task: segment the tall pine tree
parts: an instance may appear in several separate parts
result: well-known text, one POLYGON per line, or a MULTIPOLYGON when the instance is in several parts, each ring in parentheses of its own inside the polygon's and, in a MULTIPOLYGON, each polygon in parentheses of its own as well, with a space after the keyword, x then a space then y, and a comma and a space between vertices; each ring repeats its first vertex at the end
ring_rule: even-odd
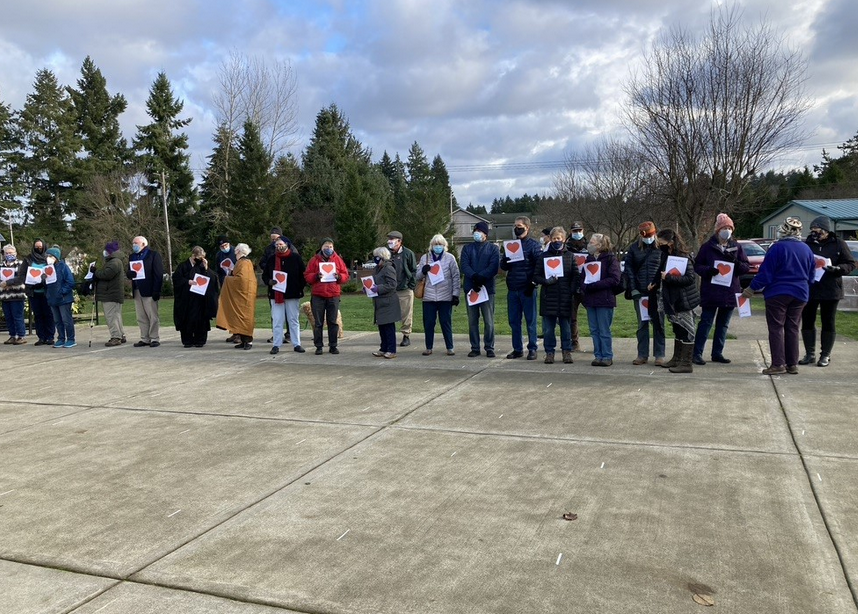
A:
MULTIPOLYGON (((19 198, 24 192, 20 179, 18 169, 18 161, 20 157, 20 144, 17 132, 16 119, 9 105, 0 102, 0 205, 5 209, 2 213, 5 218, 11 222, 13 216, 12 212, 18 210, 20 206, 19 198)), ((12 241, 11 237, 6 237, 7 241, 12 241)))

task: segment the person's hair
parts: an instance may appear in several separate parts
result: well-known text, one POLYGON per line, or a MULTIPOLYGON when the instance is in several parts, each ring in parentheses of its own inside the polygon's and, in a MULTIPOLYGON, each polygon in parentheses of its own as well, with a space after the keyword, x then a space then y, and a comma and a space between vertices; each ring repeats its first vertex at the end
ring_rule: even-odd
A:
POLYGON ((448 246, 448 242, 446 238, 441 234, 436 234, 431 238, 429 245, 429 249, 431 252, 431 248, 436 245, 440 245, 444 247, 446 252, 448 246))
POLYGON ((144 247, 148 246, 148 241, 145 236, 136 236, 132 241, 132 242, 135 240, 139 240, 142 244, 144 247))
POLYGON ((613 246, 610 238, 606 235, 599 233, 593 233, 590 238, 590 242, 596 241, 598 243, 600 252, 606 252, 611 251, 613 246))
POLYGON ((689 252, 681 236, 678 232, 668 228, 660 230, 657 234, 657 238, 668 243, 674 243, 673 252, 674 254, 683 255, 687 255, 689 252))
POLYGON ((531 219, 525 216, 519 216, 515 218, 514 223, 521 222, 529 229, 531 226, 531 219))
POLYGON ((549 234, 549 238, 553 237, 556 234, 561 234, 564 241, 567 236, 566 230, 561 226, 556 226, 551 229, 549 234))
POLYGON ((244 256, 248 256, 251 252, 251 248, 245 243, 239 243, 233 248, 236 254, 242 253, 244 256))
POLYGON ((3 247, 3 251, 9 253, 13 253, 17 254, 17 250, 15 246, 11 244, 8 244, 3 247))
POLYGON ((206 254, 205 250, 200 246, 194 246, 191 251, 192 256, 194 257, 201 258, 205 258, 206 254))
POLYGON ((391 254, 387 247, 378 247, 373 250, 373 257, 378 257, 385 261, 389 261, 391 258, 391 254))

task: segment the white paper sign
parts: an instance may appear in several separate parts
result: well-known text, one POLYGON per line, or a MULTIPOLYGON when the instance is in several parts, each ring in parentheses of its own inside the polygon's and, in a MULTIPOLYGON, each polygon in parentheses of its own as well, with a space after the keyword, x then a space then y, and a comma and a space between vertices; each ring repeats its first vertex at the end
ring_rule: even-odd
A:
POLYGON ((320 280, 322 282, 336 282, 336 267, 335 263, 331 262, 320 262, 319 265, 320 272, 322 276, 320 280))
POLYGON ((361 277, 362 286, 367 297, 372 298, 378 296, 378 295, 374 281, 373 276, 361 277))
POLYGON ((510 262, 525 261, 524 252, 521 240, 509 240, 503 242, 505 254, 508 257, 510 262))
POLYGON ((44 272, 46 276, 45 284, 52 284, 57 282, 57 278, 56 269, 54 265, 48 265, 44 268, 44 272))
POLYGON ((221 261, 220 266, 223 271, 228 275, 233 271, 234 265, 233 261, 228 258, 221 261))
POLYGON ((282 271, 274 271, 272 275, 273 281, 277 282, 272 287, 273 291, 285 292, 286 290, 288 274, 282 271))
POLYGON ((831 260, 820 256, 814 255, 815 262, 814 281, 819 282, 825 272, 824 267, 831 266, 831 260))
POLYGON ((209 287, 210 283, 210 279, 203 275, 199 274, 195 274, 193 281, 194 282, 190 287, 190 291, 197 294, 201 295, 205 295, 209 287))
POLYGON ((468 292, 467 299, 469 306, 475 306, 487 301, 488 301, 488 294, 487 290, 484 285, 477 294, 473 289, 468 292))
POLYGON ((718 273, 712 277, 712 284, 729 287, 732 284, 735 264, 736 263, 718 260, 715 260, 713 264, 718 271, 718 273))
POLYGON ((130 270, 136 274, 135 280, 141 280, 145 279, 145 270, 144 263, 139 260, 129 262, 129 266, 130 270))
POLYGON ((548 278, 553 277, 560 278, 564 276, 562 257, 557 256, 543 259, 545 277, 548 278))
POLYGON ((580 273, 582 272, 584 264, 586 263, 587 254, 575 253, 574 256, 575 262, 578 267, 580 273))
POLYGON ((31 266, 28 267, 25 282, 26 285, 35 285, 41 283, 41 276, 43 273, 43 269, 39 267, 31 266))
POLYGON ((84 278, 84 280, 89 280, 93 278, 94 276, 94 270, 93 268, 96 263, 97 262, 91 262, 88 268, 88 271, 84 278))
POLYGON ((649 321, 651 320, 649 313, 649 297, 644 297, 639 300, 639 306, 640 318, 642 322, 649 321))
POLYGON ((688 258, 677 256, 668 256, 665 268, 667 275, 676 276, 683 276, 686 271, 688 263, 688 258))
POLYGON ((427 280, 431 285, 435 285, 439 284, 445 280, 444 272, 440 262, 435 262, 437 263, 432 264, 428 273, 427 274, 427 280))
POLYGON ((740 293, 736 293, 736 298, 739 316, 742 317, 751 317, 751 301, 740 293))
POLYGON ((2 267, 0 270, 0 281, 4 281, 8 282, 11 278, 15 276, 17 272, 15 268, 7 267, 2 267))
POLYGON ((583 273, 584 271, 585 277, 584 284, 588 284, 600 281, 601 279, 601 262, 597 261, 585 263, 583 273))

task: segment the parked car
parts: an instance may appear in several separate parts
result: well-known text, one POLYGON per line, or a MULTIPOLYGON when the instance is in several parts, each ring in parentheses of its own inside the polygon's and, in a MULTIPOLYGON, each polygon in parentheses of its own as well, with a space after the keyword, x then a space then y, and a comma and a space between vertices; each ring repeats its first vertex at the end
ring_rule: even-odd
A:
POLYGON ((766 251, 767 251, 776 240, 776 239, 754 238, 749 240, 756 243, 766 251))
POLYGON ((748 258, 750 267, 748 273, 740 277, 740 285, 743 289, 748 286, 759 271, 760 266, 764 261, 766 250, 753 240, 738 240, 737 242, 741 245, 745 253, 748 258))
MULTIPOLYGON (((856 261, 858 261, 858 240, 847 240, 846 242, 852 254, 856 261)), ((850 276, 858 276, 858 266, 850 274, 850 276)))

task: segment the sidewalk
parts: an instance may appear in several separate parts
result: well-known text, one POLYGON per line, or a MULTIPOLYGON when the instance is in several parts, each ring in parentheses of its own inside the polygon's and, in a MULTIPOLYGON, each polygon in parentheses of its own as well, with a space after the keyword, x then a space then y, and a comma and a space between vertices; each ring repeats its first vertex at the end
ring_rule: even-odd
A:
MULTIPOLYGON (((106 329, 96 326, 92 349, 83 326, 75 349, 0 347, 0 613, 148 614, 401 613, 685 613, 698 611, 710 599, 721 613, 857 613, 851 586, 858 584, 858 450, 855 382, 858 342, 838 342, 829 368, 803 367, 799 376, 761 376, 768 352, 762 313, 746 321, 734 318, 726 353, 732 364, 708 364, 682 376, 650 365, 633 367, 635 340, 615 340, 615 364, 610 369, 590 367, 591 354, 576 353, 573 366, 520 360, 467 358, 467 337, 456 336, 456 356, 422 356, 422 335, 393 360, 375 359, 376 333, 346 333, 339 356, 268 352, 268 331, 259 330, 253 351, 233 350, 215 330, 206 349, 182 349, 176 331, 166 331, 160 348, 104 347, 106 329)), ((498 339, 498 357, 510 350, 509 338, 498 339)))

